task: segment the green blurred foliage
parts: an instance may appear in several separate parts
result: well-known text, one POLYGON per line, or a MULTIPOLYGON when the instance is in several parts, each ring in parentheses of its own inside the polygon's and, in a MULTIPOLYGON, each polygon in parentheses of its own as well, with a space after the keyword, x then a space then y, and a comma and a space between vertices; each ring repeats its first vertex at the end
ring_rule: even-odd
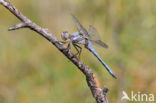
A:
MULTIPOLYGON (((75 14, 82 24, 87 28, 90 24, 95 26, 99 32, 102 39, 104 41, 109 45, 109 49, 106 49, 95 47, 97 51, 103 59, 111 68, 117 76, 117 80, 113 79, 105 69, 93 55, 84 49, 81 55, 81 60, 91 67, 101 82, 102 88, 104 85, 109 88, 108 96, 110 103, 122 103, 120 101, 122 90, 125 90, 128 94, 131 91, 146 93, 152 93, 156 95, 156 69, 155 71, 156 63, 156 22, 156 0, 115 0, 52 0, 11 0, 12 3, 26 16, 39 25, 45 28, 49 28, 52 33, 61 40, 60 35, 62 31, 68 31, 72 33, 76 31, 76 28, 70 14, 71 13, 75 14)), ((42 37, 36 33, 28 29, 22 29, 14 31, 7 31, 8 28, 20 21, 7 10, 4 7, 0 6, 0 103, 95 103, 95 102, 87 85, 85 78, 81 72, 65 57, 52 45, 42 37)), ((74 49, 71 50, 75 53, 74 49)))

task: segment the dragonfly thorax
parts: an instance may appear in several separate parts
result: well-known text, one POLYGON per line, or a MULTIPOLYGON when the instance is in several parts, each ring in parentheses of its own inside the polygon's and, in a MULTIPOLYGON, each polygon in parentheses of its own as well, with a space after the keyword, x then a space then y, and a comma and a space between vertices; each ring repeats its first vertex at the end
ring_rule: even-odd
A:
POLYGON ((83 44, 83 45, 87 43, 85 43, 85 39, 82 35, 81 36, 79 32, 76 32, 74 33, 69 37, 71 42, 75 44, 75 43, 79 44, 83 44))

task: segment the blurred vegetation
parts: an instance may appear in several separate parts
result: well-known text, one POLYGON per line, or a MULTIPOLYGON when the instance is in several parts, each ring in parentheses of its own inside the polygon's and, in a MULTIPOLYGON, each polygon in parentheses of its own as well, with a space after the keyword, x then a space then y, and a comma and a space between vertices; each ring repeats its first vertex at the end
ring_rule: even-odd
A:
MULTIPOLYGON (((84 49, 81 55, 81 60, 91 67, 100 80, 102 86, 105 86, 109 88, 108 96, 110 103, 121 103, 120 99, 122 91, 125 90, 129 95, 131 91, 145 93, 152 93, 156 95, 156 52, 156 1, 154 0, 101 0, 11 0, 12 3, 26 16, 36 23, 45 28, 49 28, 52 33, 60 39, 60 35, 62 31, 68 31, 72 33, 76 31, 75 25, 69 13, 75 14, 82 24, 87 28, 90 24, 95 26, 99 32, 102 39, 105 42, 109 45, 109 49, 106 49, 95 47, 98 53, 111 68, 117 76, 117 80, 113 79, 105 69, 93 55, 84 49)), ((0 103, 95 103, 95 101, 92 97, 91 93, 86 83, 85 78, 81 72, 53 46, 45 39, 36 33, 28 29, 22 29, 10 32, 6 30, 11 26, 19 22, 20 21, 7 10, 4 7, 0 6, 0 103)))

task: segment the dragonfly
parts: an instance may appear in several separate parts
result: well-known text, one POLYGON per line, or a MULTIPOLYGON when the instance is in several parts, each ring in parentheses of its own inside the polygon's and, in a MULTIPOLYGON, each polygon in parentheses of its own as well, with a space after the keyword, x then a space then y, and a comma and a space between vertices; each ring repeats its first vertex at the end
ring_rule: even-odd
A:
POLYGON ((107 44, 105 44, 105 43, 101 41, 100 37, 95 27, 91 26, 91 24, 88 28, 88 31, 82 26, 76 17, 72 14, 71 15, 75 23, 78 30, 78 32, 74 32, 73 34, 70 34, 67 32, 66 31, 61 34, 62 39, 67 42, 63 42, 65 43, 68 42, 67 50, 69 50, 71 47, 71 43, 76 50, 78 52, 74 55, 78 55, 80 59, 80 56, 82 49, 78 44, 80 44, 84 45, 84 47, 90 51, 102 64, 110 74, 111 75, 115 78, 116 78, 115 74, 112 71, 107 64, 103 61, 95 50, 92 44, 92 43, 100 46, 104 48, 108 48, 107 44))

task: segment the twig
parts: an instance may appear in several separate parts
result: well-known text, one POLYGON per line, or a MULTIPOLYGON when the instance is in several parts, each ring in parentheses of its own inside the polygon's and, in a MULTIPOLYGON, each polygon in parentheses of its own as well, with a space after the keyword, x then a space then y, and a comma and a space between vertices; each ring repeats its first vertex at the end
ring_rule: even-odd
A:
POLYGON ((13 26, 8 29, 9 31, 18 29, 23 28, 28 28, 36 32, 45 38, 49 41, 54 45, 55 45, 57 49, 65 55, 71 62, 77 66, 79 70, 81 70, 86 77, 86 79, 88 86, 89 86, 93 96, 95 99, 97 103, 108 103, 108 101, 106 95, 106 94, 108 90, 107 88, 101 89, 101 88, 97 79, 93 73, 91 69, 91 68, 86 65, 75 56, 74 56, 72 52, 68 51, 67 52, 66 46, 62 43, 51 33, 50 33, 48 29, 41 28, 41 27, 34 23, 25 16, 17 9, 7 0, 0 0, 0 4, 4 6, 5 7, 20 20, 21 20, 21 22, 13 26))

